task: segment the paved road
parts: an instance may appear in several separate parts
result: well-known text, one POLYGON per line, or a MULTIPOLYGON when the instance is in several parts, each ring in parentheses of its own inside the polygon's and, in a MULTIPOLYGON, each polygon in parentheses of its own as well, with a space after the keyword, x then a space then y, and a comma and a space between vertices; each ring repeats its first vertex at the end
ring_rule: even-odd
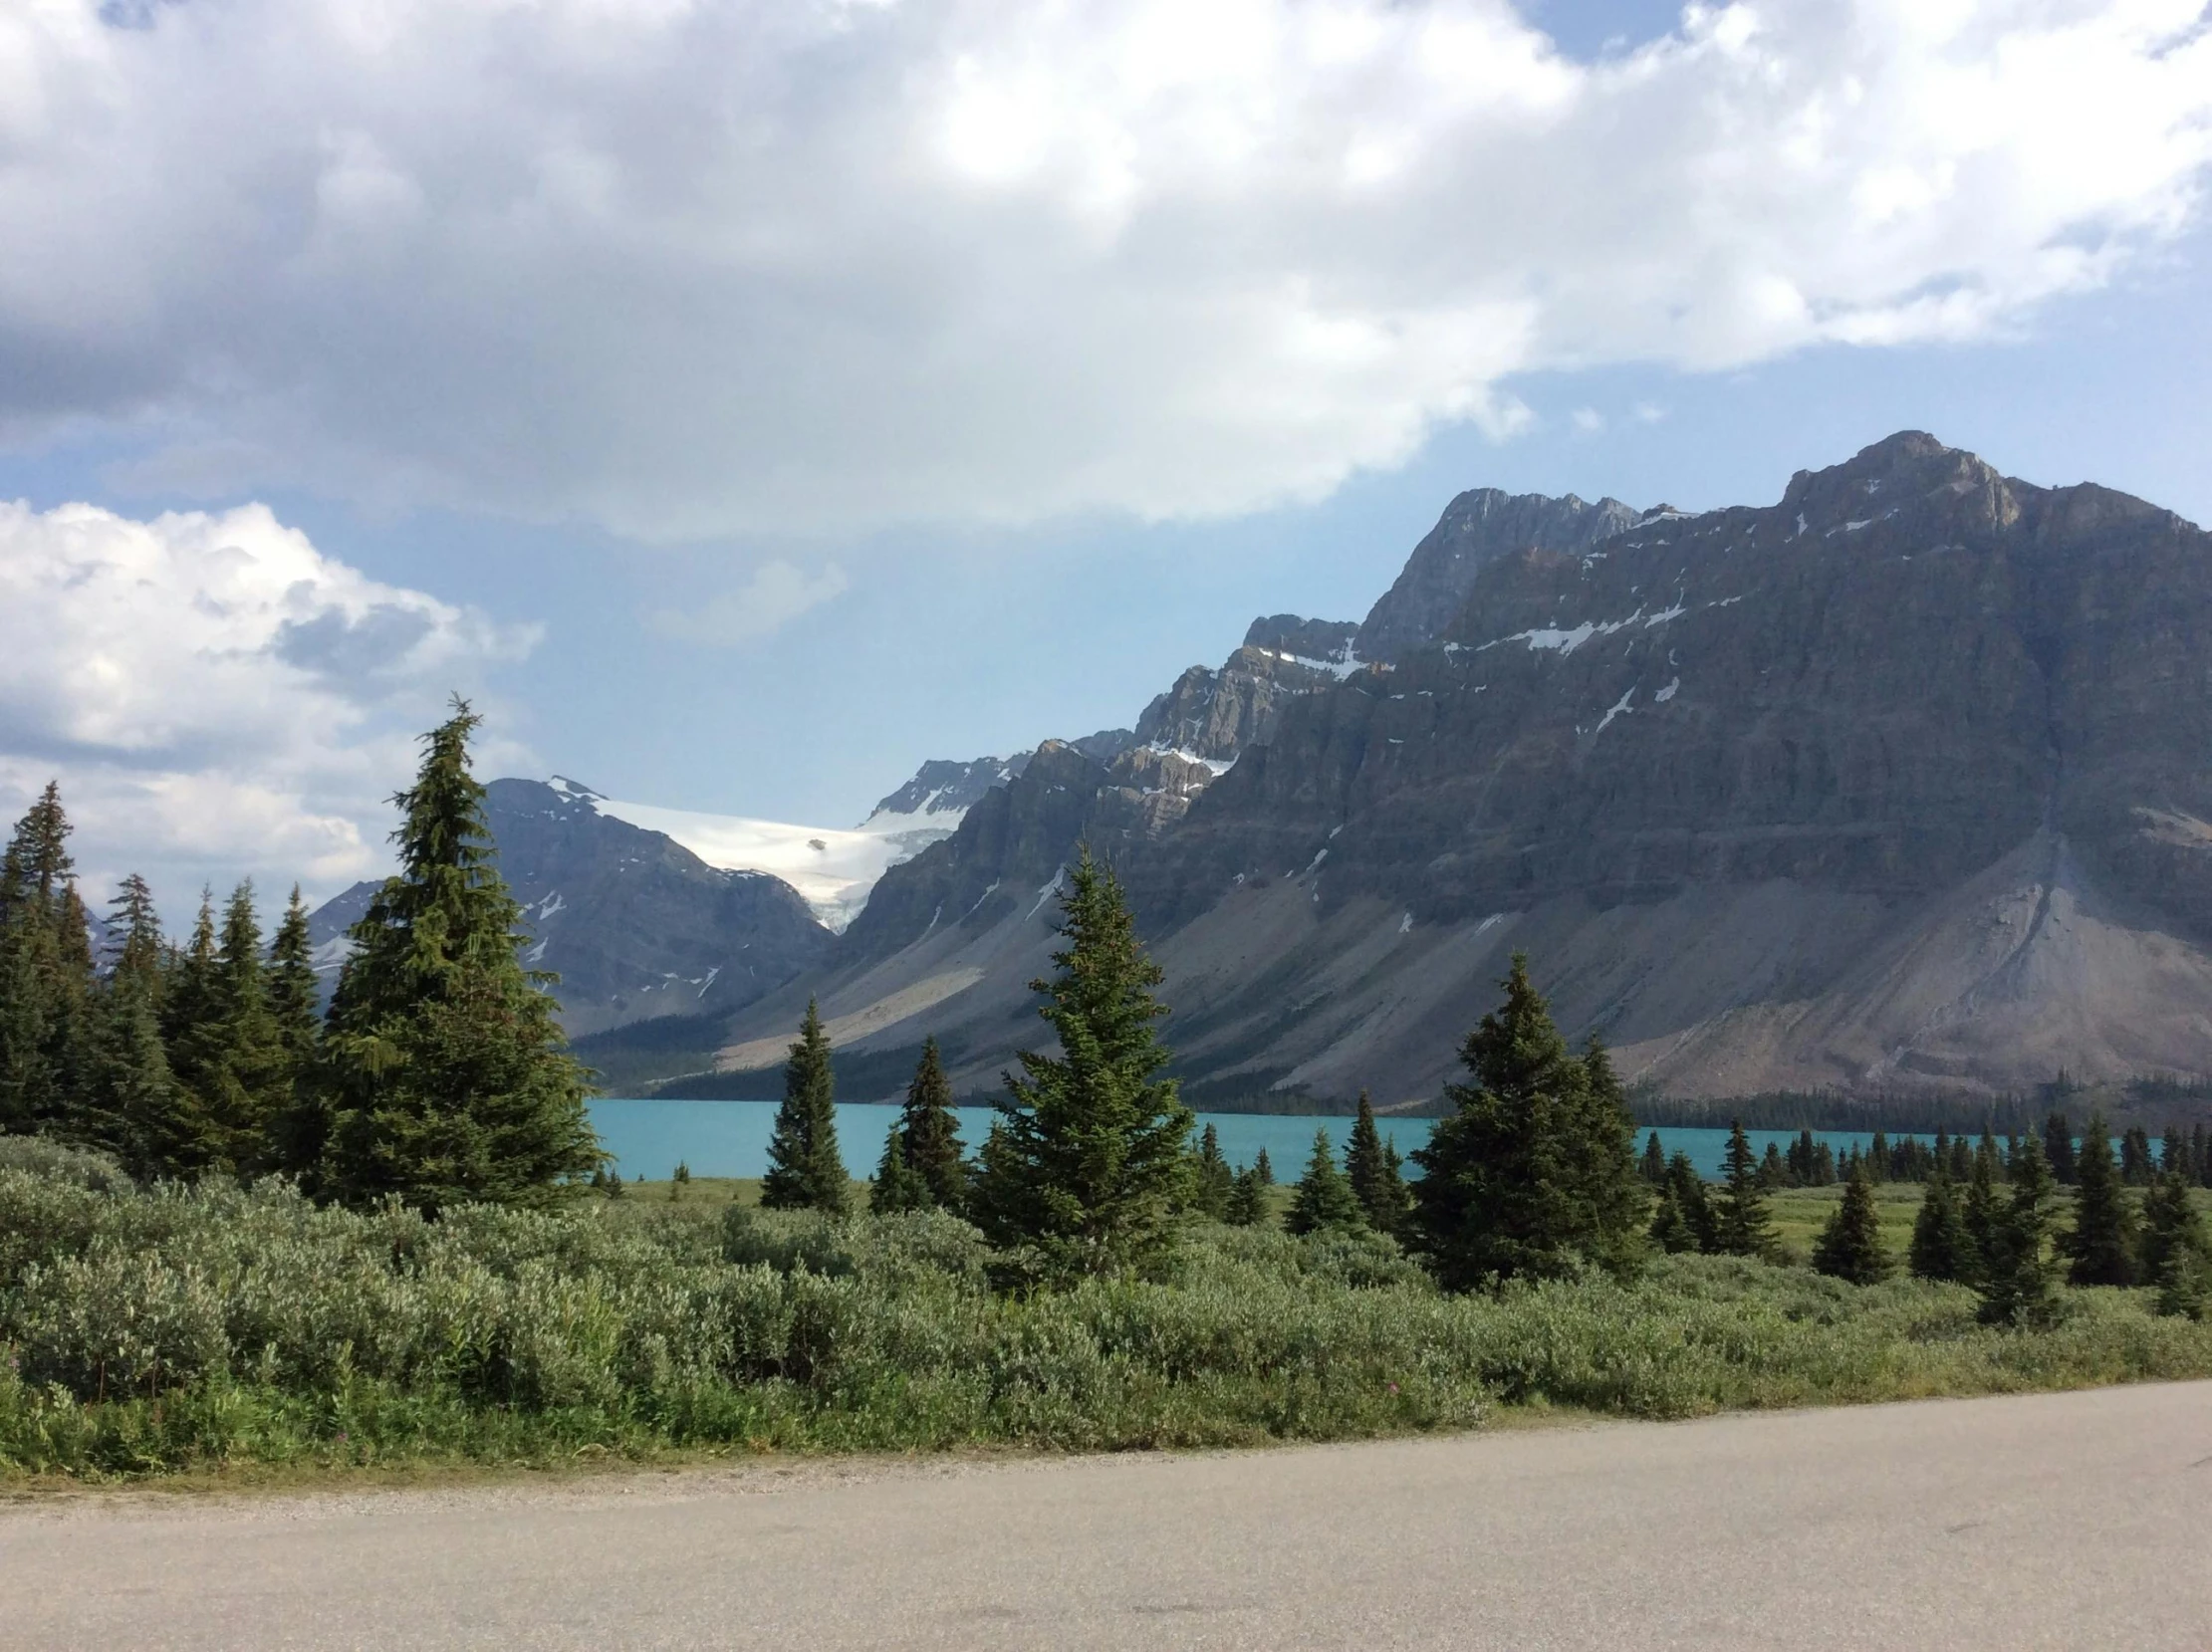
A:
POLYGON ((8 1648, 2212 1648, 2212 1382, 2091 1392, 1226 1455, 693 1473, 535 1489, 329 1496, 198 1506, 99 1501, 0 1512, 0 1644, 8 1648))

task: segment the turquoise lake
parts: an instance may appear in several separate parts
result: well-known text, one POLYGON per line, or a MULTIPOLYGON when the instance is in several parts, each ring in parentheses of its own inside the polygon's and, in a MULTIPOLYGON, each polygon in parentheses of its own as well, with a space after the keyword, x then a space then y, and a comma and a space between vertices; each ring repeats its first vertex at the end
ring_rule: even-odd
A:
MULTIPOLYGON (((764 1173, 776 1102, 767 1101, 601 1098, 590 1103, 594 1123, 623 1178, 665 1179, 680 1160, 697 1176, 756 1177, 764 1173)), ((1230 1164, 1243 1166, 1264 1147, 1280 1180, 1295 1180, 1309 1155, 1317 1127, 1326 1131, 1340 1155, 1352 1123, 1351 1118, 1235 1113, 1199 1113, 1199 1125, 1214 1124, 1230 1164)), ((840 1147, 850 1172, 864 1178, 874 1167, 896 1108, 878 1104, 840 1103, 837 1108, 840 1147)), ((1684 1151, 1707 1177, 1719 1175, 1728 1134, 1724 1129, 1659 1129, 1665 1152, 1684 1151)), ((1405 1154, 1426 1140, 1433 1120, 1384 1118, 1379 1128, 1405 1154)), ((990 1108, 956 1108, 963 1140, 971 1150, 984 1136, 994 1115, 990 1108)), ((1815 1133, 1840 1153, 1847 1145, 1867 1146, 1870 1133, 1831 1131, 1815 1133)), ((1754 1149, 1762 1153, 1770 1139, 1786 1148, 1798 1132, 1747 1130, 1754 1149)), ((1638 1151, 1648 1131, 1638 1130, 1638 1151)))

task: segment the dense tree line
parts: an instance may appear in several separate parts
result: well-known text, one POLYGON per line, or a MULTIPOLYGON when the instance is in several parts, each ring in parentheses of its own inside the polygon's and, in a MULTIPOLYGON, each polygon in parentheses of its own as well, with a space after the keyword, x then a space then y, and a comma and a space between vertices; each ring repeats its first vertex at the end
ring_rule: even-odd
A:
POLYGON ((480 720, 459 701, 451 718, 427 736, 415 785, 397 795, 399 871, 384 882, 349 934, 351 947, 326 1013, 311 953, 308 916, 296 887, 272 938, 264 936, 252 883, 240 883, 220 909, 206 893, 186 938, 165 936, 145 880, 125 876, 111 905, 103 956, 96 956, 67 841, 71 831, 57 787, 50 785, 15 828, 0 870, 0 1127, 109 1152, 140 1179, 289 1174, 316 1195, 361 1205, 391 1197, 431 1211, 463 1201, 541 1203, 603 1162, 585 1112, 585 1070, 566 1055, 547 984, 520 963, 520 910, 496 871, 480 787, 468 770, 467 745, 480 720))

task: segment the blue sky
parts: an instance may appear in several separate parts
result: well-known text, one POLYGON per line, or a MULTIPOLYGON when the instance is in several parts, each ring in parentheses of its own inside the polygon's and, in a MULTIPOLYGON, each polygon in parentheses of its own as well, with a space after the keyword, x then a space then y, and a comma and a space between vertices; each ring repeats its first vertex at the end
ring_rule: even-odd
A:
POLYGON ((2094 479, 2212 521, 2212 240, 2202 208, 2212 102, 2202 10, 2161 1, 1913 6, 1787 1, 1684 16, 1663 5, 1239 5, 1239 38, 1193 42, 1136 0, 1050 30, 953 4, 780 12, 739 4, 541 7, 542 39, 495 6, 394 4, 381 40, 253 0, 186 0, 128 31, 53 16, 0 48, 48 96, 0 176, 0 223, 40 232, 29 278, 1 279, 0 494, 27 507, 0 538, 26 661, 0 688, 0 804, 56 771, 79 801, 88 868, 341 883, 375 861, 378 798, 404 777, 406 736, 458 685, 493 713, 492 767, 567 774, 635 802, 848 825, 927 757, 970 757, 1127 722, 1187 663, 1217 663, 1261 611, 1359 617, 1454 492, 1479 485, 1696 507, 1776 498, 1789 474, 1916 426, 2042 484, 2094 479), (913 120, 850 132, 893 71, 915 85, 940 69, 947 92, 913 120), (130 117, 105 161, 88 86, 130 117), (455 62, 503 69, 488 108, 455 62), (125 163, 178 146, 173 177, 125 163), (705 135, 767 110, 743 144, 705 135))

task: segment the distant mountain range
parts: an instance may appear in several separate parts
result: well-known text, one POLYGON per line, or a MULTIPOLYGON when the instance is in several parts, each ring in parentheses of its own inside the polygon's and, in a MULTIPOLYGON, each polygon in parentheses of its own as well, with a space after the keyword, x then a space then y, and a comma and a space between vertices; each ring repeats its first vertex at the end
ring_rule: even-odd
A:
POLYGON ((1263 616, 1219 668, 1192 667, 1121 730, 974 764, 930 763, 848 834, 679 816, 523 781, 498 785, 502 859, 541 917, 548 964, 568 945, 563 1000, 591 1058, 626 1085, 665 1075, 672 1093, 769 1093, 806 997, 819 996, 852 1093, 889 1093, 933 1033, 964 1090, 982 1090, 1041 1030, 1027 983, 1047 967, 1057 887, 1079 840, 1112 855, 1163 968, 1179 1070, 1197 1100, 1325 1106, 1368 1086, 1384 1104, 1432 1096, 1514 949, 1525 949, 1571 1033, 1601 1032, 1627 1075, 1669 1093, 1985 1091, 2212 1068, 2212 537, 2168 512, 2093 485, 2048 490, 2006 478, 1974 456, 1908 431, 1791 483, 1778 504, 1693 513, 1475 490, 1457 497, 1362 622, 1263 616), (687 891, 739 864, 767 872, 674 919, 619 856, 650 860, 687 891), (584 878, 550 839, 590 838, 595 917, 571 918, 584 878), (743 984, 723 985, 739 949, 750 949, 743 984))

